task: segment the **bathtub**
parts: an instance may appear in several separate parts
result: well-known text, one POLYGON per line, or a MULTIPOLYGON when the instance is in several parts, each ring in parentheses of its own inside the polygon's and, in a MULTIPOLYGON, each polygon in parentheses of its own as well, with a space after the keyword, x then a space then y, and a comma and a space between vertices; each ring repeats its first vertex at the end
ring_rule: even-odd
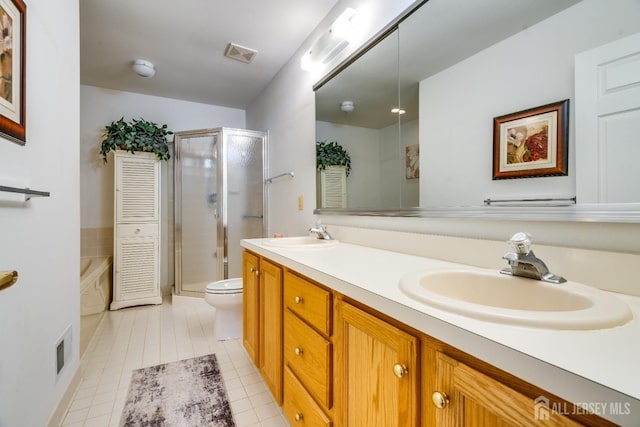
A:
POLYGON ((106 310, 111 301, 112 281, 112 266, 111 257, 105 256, 103 257, 82 257, 80 260, 80 282, 81 308, 80 315, 86 315, 95 314, 106 310))

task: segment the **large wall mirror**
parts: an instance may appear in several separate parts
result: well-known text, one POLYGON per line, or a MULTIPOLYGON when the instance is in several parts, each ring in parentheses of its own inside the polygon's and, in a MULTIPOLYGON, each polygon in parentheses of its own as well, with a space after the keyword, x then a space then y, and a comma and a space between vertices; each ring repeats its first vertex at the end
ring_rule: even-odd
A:
MULTIPOLYGON (((345 209, 318 206, 316 213, 407 216, 453 216, 564 220, 640 221, 640 167, 636 166, 640 153, 640 6, 637 0, 547 0, 429 0, 400 20, 397 25, 316 84, 316 141, 338 141, 350 153, 352 170, 346 181, 347 200, 345 209), (557 176, 525 176, 512 179, 494 179, 494 119, 568 99, 567 139, 560 142, 567 148, 567 173, 557 176), (354 104, 351 112, 340 108, 345 100, 354 104)), ((525 117, 524 122, 513 122, 498 143, 509 149, 517 146, 516 135, 526 141, 534 126, 526 124, 540 116, 525 117)), ((543 142, 549 158, 554 147, 550 137, 543 142)), ((545 126, 545 135, 556 135, 545 126)))

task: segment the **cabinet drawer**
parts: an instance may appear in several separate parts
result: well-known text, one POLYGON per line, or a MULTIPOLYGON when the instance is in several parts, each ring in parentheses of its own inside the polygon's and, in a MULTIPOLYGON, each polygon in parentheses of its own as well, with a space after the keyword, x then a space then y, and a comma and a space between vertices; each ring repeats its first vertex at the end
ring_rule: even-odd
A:
POLYGON ((331 327, 331 293, 304 279, 286 271, 284 279, 284 305, 290 309, 318 330, 328 336, 332 334, 331 327))
POLYGON ((331 408, 332 402, 331 377, 331 355, 332 347, 331 343, 303 322, 294 314, 286 308, 284 316, 284 349, 285 363, 298 377, 312 395, 327 408, 331 408))
POLYGON ((283 411, 287 417, 292 426, 329 427, 333 425, 331 421, 322 410, 307 393, 302 385, 288 368, 285 368, 284 377, 284 398, 283 411))
POLYGON ((159 236, 159 227, 157 223, 147 223, 143 224, 139 223, 137 224, 118 224, 116 231, 118 237, 136 237, 159 236))

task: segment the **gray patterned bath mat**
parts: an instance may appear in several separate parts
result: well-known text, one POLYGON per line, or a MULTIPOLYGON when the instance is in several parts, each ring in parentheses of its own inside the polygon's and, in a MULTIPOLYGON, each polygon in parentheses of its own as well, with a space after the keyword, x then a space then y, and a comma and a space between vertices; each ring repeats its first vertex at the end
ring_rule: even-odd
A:
POLYGON ((219 369, 215 354, 144 368, 133 371, 127 399, 120 424, 125 427, 192 427, 198 426, 215 427, 231 427, 235 426, 223 381, 219 369))

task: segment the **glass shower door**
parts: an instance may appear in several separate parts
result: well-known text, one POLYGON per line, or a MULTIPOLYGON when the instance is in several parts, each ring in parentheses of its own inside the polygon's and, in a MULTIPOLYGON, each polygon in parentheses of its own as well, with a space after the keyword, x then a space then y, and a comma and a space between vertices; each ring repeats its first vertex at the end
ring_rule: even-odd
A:
POLYGON ((218 177, 219 171, 218 156, 219 134, 200 134, 176 136, 176 153, 175 164, 176 168, 175 197, 176 209, 175 213, 176 229, 176 287, 179 293, 189 294, 193 292, 200 293, 204 292, 207 284, 221 278, 222 258, 217 225, 220 214, 219 203, 218 177))
POLYGON ((245 130, 229 129, 223 129, 223 139, 226 150, 226 194, 225 219, 227 238, 227 278, 242 277, 242 249, 239 241, 244 238, 255 238, 264 237, 264 228, 263 208, 264 190, 263 157, 265 138, 264 133, 245 130))
POLYGON ((241 239, 263 237, 266 229, 264 180, 267 137, 265 133, 239 129, 219 128, 199 131, 179 132, 175 134, 175 175, 174 179, 175 215, 175 276, 176 294, 181 295, 202 296, 207 284, 219 280, 242 276, 242 256, 241 239))

